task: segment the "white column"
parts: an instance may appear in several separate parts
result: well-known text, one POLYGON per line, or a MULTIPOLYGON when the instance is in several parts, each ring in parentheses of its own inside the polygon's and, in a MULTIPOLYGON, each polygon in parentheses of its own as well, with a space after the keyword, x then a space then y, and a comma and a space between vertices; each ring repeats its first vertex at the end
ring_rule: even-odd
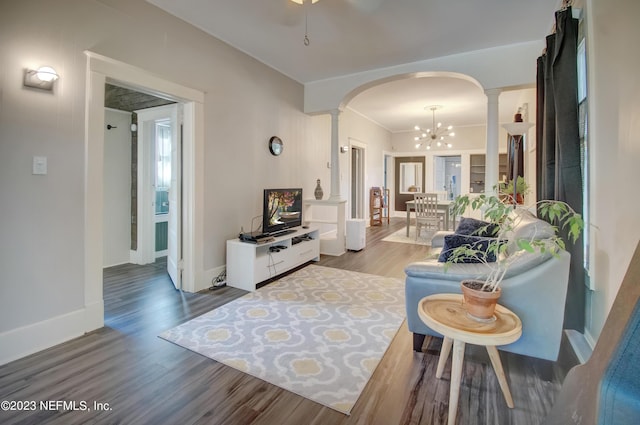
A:
POLYGON ((496 194, 494 187, 498 184, 499 178, 499 101, 500 89, 490 89, 485 91, 488 100, 487 107, 487 133, 486 148, 485 171, 485 193, 489 194, 496 194))
POLYGON ((332 201, 337 201, 341 200, 340 187, 340 176, 339 153, 339 133, 338 129, 339 123, 339 116, 340 112, 337 108, 331 111, 331 190, 329 200, 332 201))

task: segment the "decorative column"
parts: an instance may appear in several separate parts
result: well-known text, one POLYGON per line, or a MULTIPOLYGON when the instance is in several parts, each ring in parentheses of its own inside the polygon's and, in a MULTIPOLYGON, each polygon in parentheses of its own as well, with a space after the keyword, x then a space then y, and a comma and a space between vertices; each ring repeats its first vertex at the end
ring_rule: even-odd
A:
POLYGON ((339 117, 340 111, 337 109, 330 111, 331 115, 331 188, 329 200, 332 201, 336 201, 341 200, 340 187, 340 176, 339 153, 339 133, 338 129, 339 123, 339 117))
POLYGON ((486 148, 485 171, 485 193, 489 195, 493 194, 497 194, 494 188, 499 182, 499 101, 500 89, 490 89, 485 91, 488 100, 487 107, 487 133, 486 148))

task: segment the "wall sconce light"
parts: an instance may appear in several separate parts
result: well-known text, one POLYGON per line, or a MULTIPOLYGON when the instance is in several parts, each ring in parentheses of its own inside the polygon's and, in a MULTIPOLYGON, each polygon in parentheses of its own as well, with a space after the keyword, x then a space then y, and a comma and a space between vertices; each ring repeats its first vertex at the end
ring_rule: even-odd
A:
POLYGON ((53 68, 49 67, 42 67, 37 70, 25 69, 24 82, 24 86, 29 87, 50 91, 53 89, 54 82, 60 77, 57 73, 53 68))
POLYGON ((346 146, 341 146, 340 148, 340 152, 343 153, 347 153, 349 150, 349 146, 344 145, 346 146))

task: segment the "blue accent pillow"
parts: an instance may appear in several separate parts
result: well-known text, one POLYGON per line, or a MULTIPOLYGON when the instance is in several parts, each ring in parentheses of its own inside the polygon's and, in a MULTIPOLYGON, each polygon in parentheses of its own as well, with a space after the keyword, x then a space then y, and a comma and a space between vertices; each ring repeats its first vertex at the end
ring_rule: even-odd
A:
MULTIPOLYGON (((455 249, 462 246, 466 246, 482 252, 480 255, 486 256, 486 262, 496 262, 496 257, 494 251, 488 252, 489 245, 492 241, 492 238, 455 234, 454 234, 444 236, 444 244, 438 259, 438 262, 447 262, 455 249)), ((473 256, 458 258, 457 263, 481 263, 481 260, 473 256)))
POLYGON ((474 218, 466 217, 462 217, 456 230, 455 229, 455 233, 462 235, 469 235, 478 236, 493 237, 497 236, 499 230, 499 226, 486 221, 479 220, 474 218))

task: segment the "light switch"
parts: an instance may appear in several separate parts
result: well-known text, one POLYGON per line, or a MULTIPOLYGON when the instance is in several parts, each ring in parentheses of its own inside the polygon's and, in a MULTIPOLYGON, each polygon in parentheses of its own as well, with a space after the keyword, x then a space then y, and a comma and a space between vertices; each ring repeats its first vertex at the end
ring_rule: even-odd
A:
POLYGON ((46 175, 47 173, 47 157, 41 156, 34 156, 33 159, 33 172, 31 172, 35 175, 46 175))

